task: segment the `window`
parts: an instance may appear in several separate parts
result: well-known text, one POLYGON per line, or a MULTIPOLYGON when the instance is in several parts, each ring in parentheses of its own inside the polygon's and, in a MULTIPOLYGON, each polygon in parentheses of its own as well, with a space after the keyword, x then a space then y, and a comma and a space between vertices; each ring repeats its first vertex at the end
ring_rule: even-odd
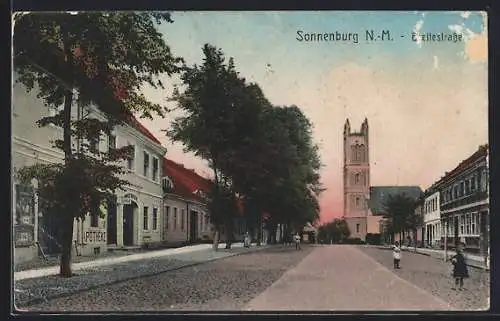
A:
POLYGON ((473 175, 470 180, 471 190, 473 193, 476 189, 476 177, 477 176, 473 175))
POLYGON ((183 208, 181 211, 181 230, 184 231, 185 217, 185 211, 183 208))
POLYGON ((153 171, 152 178, 154 181, 158 181, 159 167, 159 160, 157 158, 153 158, 153 171))
POLYGON ((165 208, 165 228, 168 232, 169 228, 169 220, 170 212, 170 208, 171 207, 167 206, 165 208))
POLYGON ((130 170, 134 170, 135 166, 135 146, 132 146, 132 150, 131 154, 127 159, 127 168, 130 170))
POLYGON ((165 176, 166 177, 162 177, 162 188, 165 193, 169 192, 172 188, 173 190, 173 185, 172 181, 169 177, 165 176))
POLYGON ((99 149, 99 141, 100 141, 99 137, 94 137, 89 140, 89 151, 92 153, 98 153, 99 149))
POLYGON ((157 230, 158 228, 158 212, 157 208, 153 208, 152 217, 153 221, 152 224, 152 228, 153 230, 157 230))
POLYGON ((458 198, 458 187, 456 184, 453 189, 453 195, 454 199, 458 198))
POLYGON ((356 233, 360 233, 360 224, 356 224, 356 233))
POLYGON ((358 197, 356 197, 355 202, 355 207, 358 208, 360 207, 360 198, 358 197))
POLYGON ((144 230, 148 230, 149 228, 148 224, 149 222, 148 211, 148 207, 144 207, 143 218, 144 219, 143 226, 144 230))
POLYGON ((99 219, 99 214, 97 213, 92 213, 94 214, 90 214, 90 226, 93 227, 98 227, 99 219))
POLYGON ((474 213, 472 223, 473 229, 473 233, 474 235, 478 235, 480 234, 480 230, 479 226, 480 226, 479 222, 480 218, 480 214, 478 213, 474 213))
POLYGON ((460 196, 463 196, 465 192, 464 183, 465 182, 460 182, 460 196))
POLYGON ((471 227, 472 223, 471 218, 471 214, 466 214, 466 226, 465 233, 466 235, 470 235, 471 233, 471 227))
POLYGON ((351 145, 351 159, 354 161, 358 160, 357 159, 356 148, 357 147, 353 145, 352 147, 351 145))
POLYGON ((357 173, 355 175, 355 184, 358 185, 359 185, 360 181, 360 175, 361 174, 357 173))
POLYGON ((177 226, 177 208, 172 209, 174 210, 173 219, 173 230, 176 230, 177 226))
POLYGON ((361 162, 364 162, 365 160, 365 150, 364 145, 361 145, 360 147, 359 145, 359 149, 360 157, 359 157, 361 162))
POLYGON ((150 165, 149 154, 148 155, 145 151, 144 154, 144 163, 143 172, 143 176, 148 177, 150 165))
POLYGON ((468 178, 465 182, 465 193, 468 194, 470 193, 470 182, 468 178))
POLYGON ((461 215, 459 219, 460 219, 459 227, 460 235, 464 235, 465 229, 465 215, 461 215))
POLYGON ((116 149, 116 136, 110 135, 108 137, 108 151, 110 151, 116 149))

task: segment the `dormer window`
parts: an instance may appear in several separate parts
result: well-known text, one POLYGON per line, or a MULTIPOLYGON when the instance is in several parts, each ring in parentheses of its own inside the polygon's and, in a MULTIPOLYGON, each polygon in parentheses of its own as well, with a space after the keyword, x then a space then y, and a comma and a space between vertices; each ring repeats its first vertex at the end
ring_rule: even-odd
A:
POLYGON ((173 190, 174 187, 173 182, 170 177, 166 176, 162 177, 162 188, 165 193, 170 191, 173 190))

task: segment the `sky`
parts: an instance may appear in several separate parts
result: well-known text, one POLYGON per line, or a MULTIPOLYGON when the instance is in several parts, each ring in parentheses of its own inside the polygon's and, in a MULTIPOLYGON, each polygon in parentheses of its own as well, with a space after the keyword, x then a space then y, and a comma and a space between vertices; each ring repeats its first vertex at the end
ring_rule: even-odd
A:
MULTIPOLYGON (((488 141, 487 17, 485 12, 290 12, 173 12, 174 23, 159 26, 174 55, 183 57, 189 65, 202 63, 202 47, 206 42, 222 49, 226 57, 233 57, 238 72, 249 81, 258 83, 273 105, 297 105, 312 122, 314 142, 319 145, 322 164, 321 180, 326 190, 320 197, 321 221, 325 222, 343 215, 343 184, 342 180, 343 144, 342 136, 345 119, 349 118, 352 130, 358 131, 364 118, 368 118, 370 141, 370 177, 372 186, 389 185, 416 185, 425 189, 488 141), (358 41, 304 41, 306 33, 335 33, 358 34, 358 41), (461 41, 421 41, 419 36, 429 34, 461 35, 461 41), (365 41, 366 30, 374 30, 374 35, 388 29, 392 40, 365 41)), ((182 145, 170 142, 163 132, 179 114, 175 112, 163 119, 141 120, 167 148, 167 157, 197 171, 202 176, 210 176, 205 162, 192 154, 184 153, 182 145)), ((179 77, 163 78, 166 90, 144 89, 144 94, 152 101, 171 106, 166 101, 179 77)))

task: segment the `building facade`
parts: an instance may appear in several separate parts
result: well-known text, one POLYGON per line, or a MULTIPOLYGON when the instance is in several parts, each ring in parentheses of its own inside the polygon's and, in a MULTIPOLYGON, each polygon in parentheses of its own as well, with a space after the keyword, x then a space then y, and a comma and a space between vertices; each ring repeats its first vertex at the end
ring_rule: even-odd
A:
POLYGON ((440 194, 440 202, 441 224, 443 231, 441 241, 446 243, 448 249, 453 248, 459 243, 465 244, 465 250, 469 252, 480 253, 485 258, 485 262, 489 267, 489 241, 490 237, 489 200, 489 156, 488 145, 482 145, 475 153, 461 163, 454 169, 448 173, 436 184, 440 194))
POLYGON ((423 208, 424 215, 425 237, 425 241, 424 245, 427 247, 438 248, 441 246, 441 228, 440 203, 440 193, 434 187, 430 187, 425 193, 423 208))
POLYGON ((211 187, 210 181, 200 176, 190 169, 186 169, 183 165, 165 158, 163 160, 163 167, 164 175, 162 179, 163 187, 163 197, 164 201, 163 206, 163 233, 162 242, 173 246, 178 245, 211 240, 213 228, 210 219, 208 207, 208 197, 211 187))
MULTIPOLYGON (((125 177, 132 185, 125 187, 125 191, 117 191, 116 200, 103 217, 88 215, 83 219, 77 219, 74 223, 74 255, 85 255, 103 252, 109 247, 137 246, 150 241, 160 240, 159 217, 162 201, 162 193, 160 181, 161 173, 161 160, 166 151, 157 139, 132 116, 127 123, 116 127, 111 135, 94 142, 94 149, 101 151, 106 151, 111 148, 133 145, 135 150, 134 156, 123 163, 130 171, 125 177)), ((12 99, 13 112, 12 119, 12 151, 14 238, 14 256, 15 262, 30 260, 40 254, 59 254, 61 249, 57 216, 61 214, 39 210, 39 201, 36 195, 36 181, 29 186, 22 185, 17 178, 18 169, 40 163, 62 163, 64 154, 52 146, 52 141, 62 138, 62 128, 54 125, 39 127, 36 122, 43 117, 55 115, 61 108, 44 107, 43 101, 36 97, 37 89, 28 92, 22 84, 14 83, 12 99)), ((103 119, 104 115, 94 106, 82 107, 77 104, 76 92, 72 118, 77 119, 83 115, 92 118, 103 119)), ((73 138, 72 147, 77 151, 81 142, 73 138)))
POLYGON ((362 124, 360 132, 352 132, 348 118, 344 127, 344 165, 343 169, 344 197, 344 218, 349 228, 351 234, 350 238, 359 238, 365 241, 368 227, 368 209, 367 200, 369 197, 370 177, 369 154, 369 141, 368 122, 366 118, 362 124))

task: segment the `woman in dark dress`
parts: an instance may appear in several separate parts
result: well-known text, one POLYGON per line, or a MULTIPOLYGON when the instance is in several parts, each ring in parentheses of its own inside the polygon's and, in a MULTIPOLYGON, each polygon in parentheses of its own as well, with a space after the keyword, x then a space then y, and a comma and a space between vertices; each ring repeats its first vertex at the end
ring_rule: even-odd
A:
POLYGON ((459 245, 458 247, 457 245, 457 250, 456 255, 454 255, 451 259, 451 261, 453 265, 453 276, 455 279, 455 286, 459 286, 458 290, 462 290, 463 288, 463 282, 464 278, 468 278, 469 277, 468 270, 465 257, 463 253, 463 245, 459 245))

